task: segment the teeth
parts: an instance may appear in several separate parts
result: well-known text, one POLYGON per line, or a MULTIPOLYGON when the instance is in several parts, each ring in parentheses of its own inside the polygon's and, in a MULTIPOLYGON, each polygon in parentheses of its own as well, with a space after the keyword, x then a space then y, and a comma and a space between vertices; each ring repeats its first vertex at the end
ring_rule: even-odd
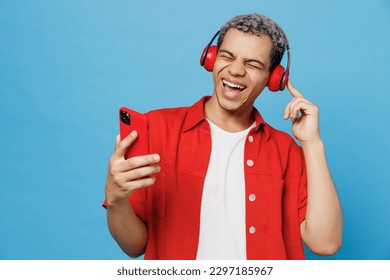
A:
POLYGON ((245 89, 245 87, 241 85, 238 85, 228 81, 224 80, 223 79, 223 84, 226 85, 227 85, 232 88, 236 88, 241 90, 245 89))

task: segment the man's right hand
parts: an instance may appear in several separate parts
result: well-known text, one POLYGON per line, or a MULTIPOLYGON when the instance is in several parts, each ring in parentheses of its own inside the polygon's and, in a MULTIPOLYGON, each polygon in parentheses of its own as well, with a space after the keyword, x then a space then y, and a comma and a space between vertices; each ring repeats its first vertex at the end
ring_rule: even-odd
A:
POLYGON ((145 187, 149 187, 155 183, 156 178, 151 175, 160 171, 160 167, 157 163, 161 160, 159 154, 153 154, 125 159, 125 154, 134 142, 137 137, 137 132, 134 131, 121 141, 119 134, 116 138, 116 143, 115 150, 109 161, 108 173, 107 177, 105 190, 107 205, 112 206, 127 201, 128 197, 134 190, 145 187))

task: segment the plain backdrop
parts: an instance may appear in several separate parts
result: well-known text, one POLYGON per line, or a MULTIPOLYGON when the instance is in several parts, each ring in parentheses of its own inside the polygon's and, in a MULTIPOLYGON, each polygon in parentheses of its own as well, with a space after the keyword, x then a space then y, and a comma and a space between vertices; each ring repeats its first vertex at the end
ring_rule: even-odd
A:
MULTIPOLYGON (((327 157, 343 206, 345 222, 342 249, 333 257, 319 257, 306 250, 308 259, 390 259, 390 232, 389 127, 390 0, 328 0, 316 1, 260 0, 124 1, 81 0, 23 1, 0 0, 0 259, 128 259, 108 233, 105 211, 101 206, 109 157, 113 151, 118 128, 117 110, 122 105, 143 112, 159 108, 191 105, 202 96, 213 94, 212 75, 199 66, 199 58, 204 47, 223 23, 238 14, 258 12, 267 15, 279 23, 288 35, 291 47, 291 79, 295 87, 320 107, 320 130, 326 146, 327 157)), ((291 121, 283 121, 283 110, 291 97, 288 91, 272 93, 266 89, 255 103, 268 123, 291 134, 291 121)))

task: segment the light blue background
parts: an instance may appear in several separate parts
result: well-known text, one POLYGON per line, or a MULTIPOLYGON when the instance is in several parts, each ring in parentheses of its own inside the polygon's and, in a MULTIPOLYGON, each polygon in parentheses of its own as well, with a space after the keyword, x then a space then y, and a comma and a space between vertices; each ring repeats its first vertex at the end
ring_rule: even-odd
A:
MULTIPOLYGON (((326 145, 328 160, 343 205, 345 220, 343 248, 332 259, 390 259, 390 235, 389 124, 390 6, 389 0, 257 1, 228 0, 160 1, 75 1, 22 1, 0 0, 0 259, 127 259, 107 231, 105 212, 101 207, 108 159, 112 152, 118 128, 117 109, 124 105, 143 112, 157 108, 190 105, 204 95, 213 93, 211 75, 198 66, 200 53, 216 30, 226 21, 237 14, 253 12, 264 13, 277 21, 285 30, 290 40, 292 57, 291 78, 294 85, 309 99, 320 106, 322 136, 326 145)), ((273 126, 291 132, 291 123, 282 119, 284 107, 290 100, 289 92, 273 93, 265 91, 256 103, 264 118, 273 126)), ((308 259, 330 259, 316 256, 307 252, 308 259)))

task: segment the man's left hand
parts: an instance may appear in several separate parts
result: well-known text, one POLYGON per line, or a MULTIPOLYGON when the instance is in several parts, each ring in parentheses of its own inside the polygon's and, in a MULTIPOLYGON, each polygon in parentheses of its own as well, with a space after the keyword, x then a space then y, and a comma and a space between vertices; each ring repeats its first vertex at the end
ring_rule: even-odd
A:
POLYGON ((303 144, 321 140, 319 132, 319 109, 317 106, 306 99, 304 97, 298 90, 294 88, 289 80, 287 84, 287 88, 293 97, 293 99, 289 102, 284 111, 284 120, 291 118, 292 122, 292 132, 295 137, 303 144))

